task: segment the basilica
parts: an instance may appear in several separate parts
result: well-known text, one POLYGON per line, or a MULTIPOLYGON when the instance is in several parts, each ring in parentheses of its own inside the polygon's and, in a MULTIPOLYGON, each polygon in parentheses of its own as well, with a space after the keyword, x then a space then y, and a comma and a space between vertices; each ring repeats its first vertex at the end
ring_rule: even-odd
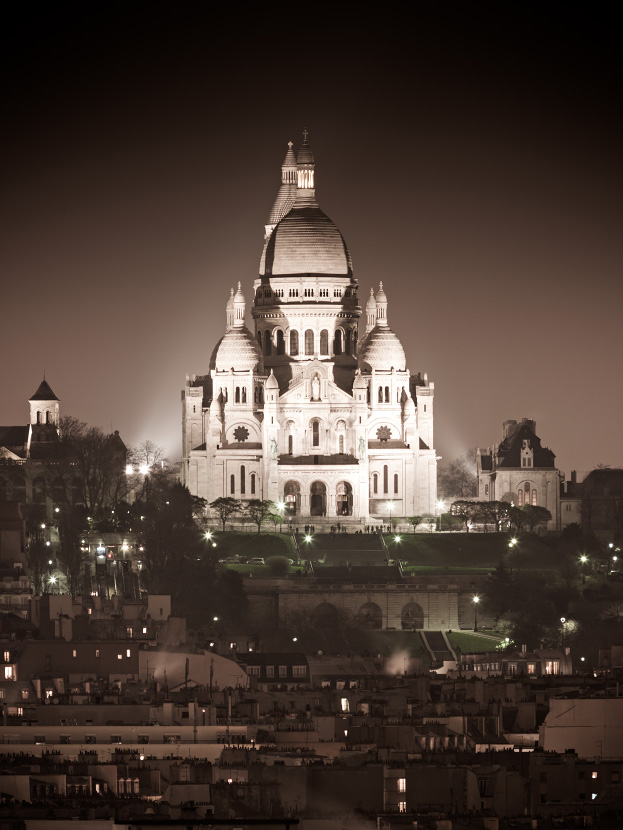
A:
POLYGON ((389 325, 388 299, 382 284, 365 301, 365 320, 349 249, 339 229, 320 208, 316 199, 314 159, 306 134, 296 155, 290 142, 281 170, 281 183, 266 226, 258 276, 254 282, 251 312, 253 332, 246 326, 246 302, 240 282, 226 303, 226 330, 214 348, 206 375, 188 375, 182 395, 183 447, 182 479, 193 494, 212 502, 221 497, 272 500, 289 516, 355 525, 381 523, 417 515, 434 514, 436 501, 436 456, 433 440, 433 385, 424 374, 410 373, 402 344, 389 325))

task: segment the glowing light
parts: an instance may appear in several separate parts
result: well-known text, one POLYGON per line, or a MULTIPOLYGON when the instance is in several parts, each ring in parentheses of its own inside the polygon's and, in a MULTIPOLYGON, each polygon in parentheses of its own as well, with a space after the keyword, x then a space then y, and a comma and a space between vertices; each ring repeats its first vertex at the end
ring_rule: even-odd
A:
POLYGON ((219 617, 218 616, 214 616, 213 618, 213 622, 214 620, 215 622, 219 620, 219 617))
POLYGON ((292 640, 293 642, 297 642, 298 640, 298 638, 297 637, 293 637, 292 640))
POLYGON ((49 578, 49 582, 52 584, 55 584, 57 580, 56 581, 56 577, 52 576, 49 578))
POLYGON ((126 468, 126 475, 132 475, 134 471, 134 469, 132 465, 127 465, 126 468))
POLYGON ((277 505, 278 510, 282 511, 285 510, 286 505, 285 504, 284 502, 279 502, 277 505))
POLYGON ((49 559, 48 562, 49 565, 52 565, 53 564, 53 560, 51 559, 49 559))
POLYGON ((144 464, 139 466, 139 470, 140 474, 145 475, 147 475, 149 471, 149 466, 144 464))
POLYGON ((401 540, 401 536, 399 535, 394 536, 395 542, 400 542, 401 540))
POLYGON ((56 513, 59 513, 60 512, 60 508, 56 507, 55 510, 56 513))
POLYGON ((50 541, 46 541, 46 546, 51 546, 51 542, 50 541))
POLYGON ((205 535, 206 535, 206 539, 210 540, 212 536, 212 535, 211 531, 207 531, 205 535))
POLYGON ((43 522, 41 525, 42 530, 43 529, 47 528, 46 527, 46 526, 43 522))
POLYGON ((584 564, 588 561, 588 557, 584 554, 580 556, 580 561, 584 564))
POLYGON ((304 537, 304 541, 308 543, 312 541, 312 537, 311 535, 307 535, 304 537))
POLYGON ((477 604, 480 600, 480 598, 478 595, 474 595, 472 599, 473 602, 477 604))
POLYGON ((517 538, 514 537, 509 540, 509 547, 514 547, 517 543, 518 542, 517 538))
POLYGON ((444 509, 445 505, 446 504, 442 501, 438 501, 436 506, 439 511, 441 511, 444 509))

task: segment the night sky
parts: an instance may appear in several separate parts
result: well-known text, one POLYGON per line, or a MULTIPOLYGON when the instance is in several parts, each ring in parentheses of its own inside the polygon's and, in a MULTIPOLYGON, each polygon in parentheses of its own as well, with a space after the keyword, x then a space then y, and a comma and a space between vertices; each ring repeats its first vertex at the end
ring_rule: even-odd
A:
POLYGON ((402 340, 411 372, 426 371, 436 387, 436 450, 445 459, 500 441, 503 420, 530 417, 563 471, 587 471, 599 463, 623 467, 622 411, 620 90, 614 5, 509 2, 494 3, 387 3, 366 12, 362 4, 236 3, 229 13, 210 3, 144 3, 18 4, 11 14, 3 11, 2 42, 5 87, 2 134, 0 423, 26 423, 30 397, 44 374, 61 401, 61 412, 107 429, 118 429, 129 446, 149 437, 176 459, 181 449, 181 391, 187 372, 206 373, 212 349, 224 330, 228 289, 240 279, 247 298, 247 316, 263 243, 263 227, 280 183, 280 166, 289 139, 297 145, 305 127, 316 159, 316 192, 320 205, 339 227, 349 246, 363 301, 381 279, 388 296, 388 323, 402 340))

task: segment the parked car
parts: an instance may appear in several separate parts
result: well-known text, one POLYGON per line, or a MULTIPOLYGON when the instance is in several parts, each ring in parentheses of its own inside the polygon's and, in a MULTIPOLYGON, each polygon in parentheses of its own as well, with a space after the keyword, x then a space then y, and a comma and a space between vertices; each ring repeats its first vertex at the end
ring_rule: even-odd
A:
POLYGON ((251 564, 265 565, 265 559, 261 557, 253 557, 248 559, 248 563, 251 564))

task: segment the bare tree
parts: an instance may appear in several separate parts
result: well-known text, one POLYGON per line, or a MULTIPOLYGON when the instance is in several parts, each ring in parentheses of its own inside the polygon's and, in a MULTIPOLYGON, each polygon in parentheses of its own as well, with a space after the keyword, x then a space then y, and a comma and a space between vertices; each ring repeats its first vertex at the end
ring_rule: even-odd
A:
POLYGON ((276 506, 273 501, 267 500, 251 499, 245 504, 245 509, 250 518, 257 525, 258 531, 258 535, 261 531, 261 527, 264 522, 270 519, 271 515, 276 511, 276 506))
POLYGON ((476 449, 471 449, 466 454, 451 461, 447 467, 440 467, 438 475, 438 482, 440 494, 443 498, 450 499, 450 498, 461 499, 472 497, 476 495, 477 478, 476 473, 476 449))
POLYGON ((229 516, 236 512, 239 512, 242 508, 242 501, 229 497, 221 497, 210 503, 209 502, 209 507, 218 515, 221 522, 223 532, 225 532, 225 526, 229 516))

